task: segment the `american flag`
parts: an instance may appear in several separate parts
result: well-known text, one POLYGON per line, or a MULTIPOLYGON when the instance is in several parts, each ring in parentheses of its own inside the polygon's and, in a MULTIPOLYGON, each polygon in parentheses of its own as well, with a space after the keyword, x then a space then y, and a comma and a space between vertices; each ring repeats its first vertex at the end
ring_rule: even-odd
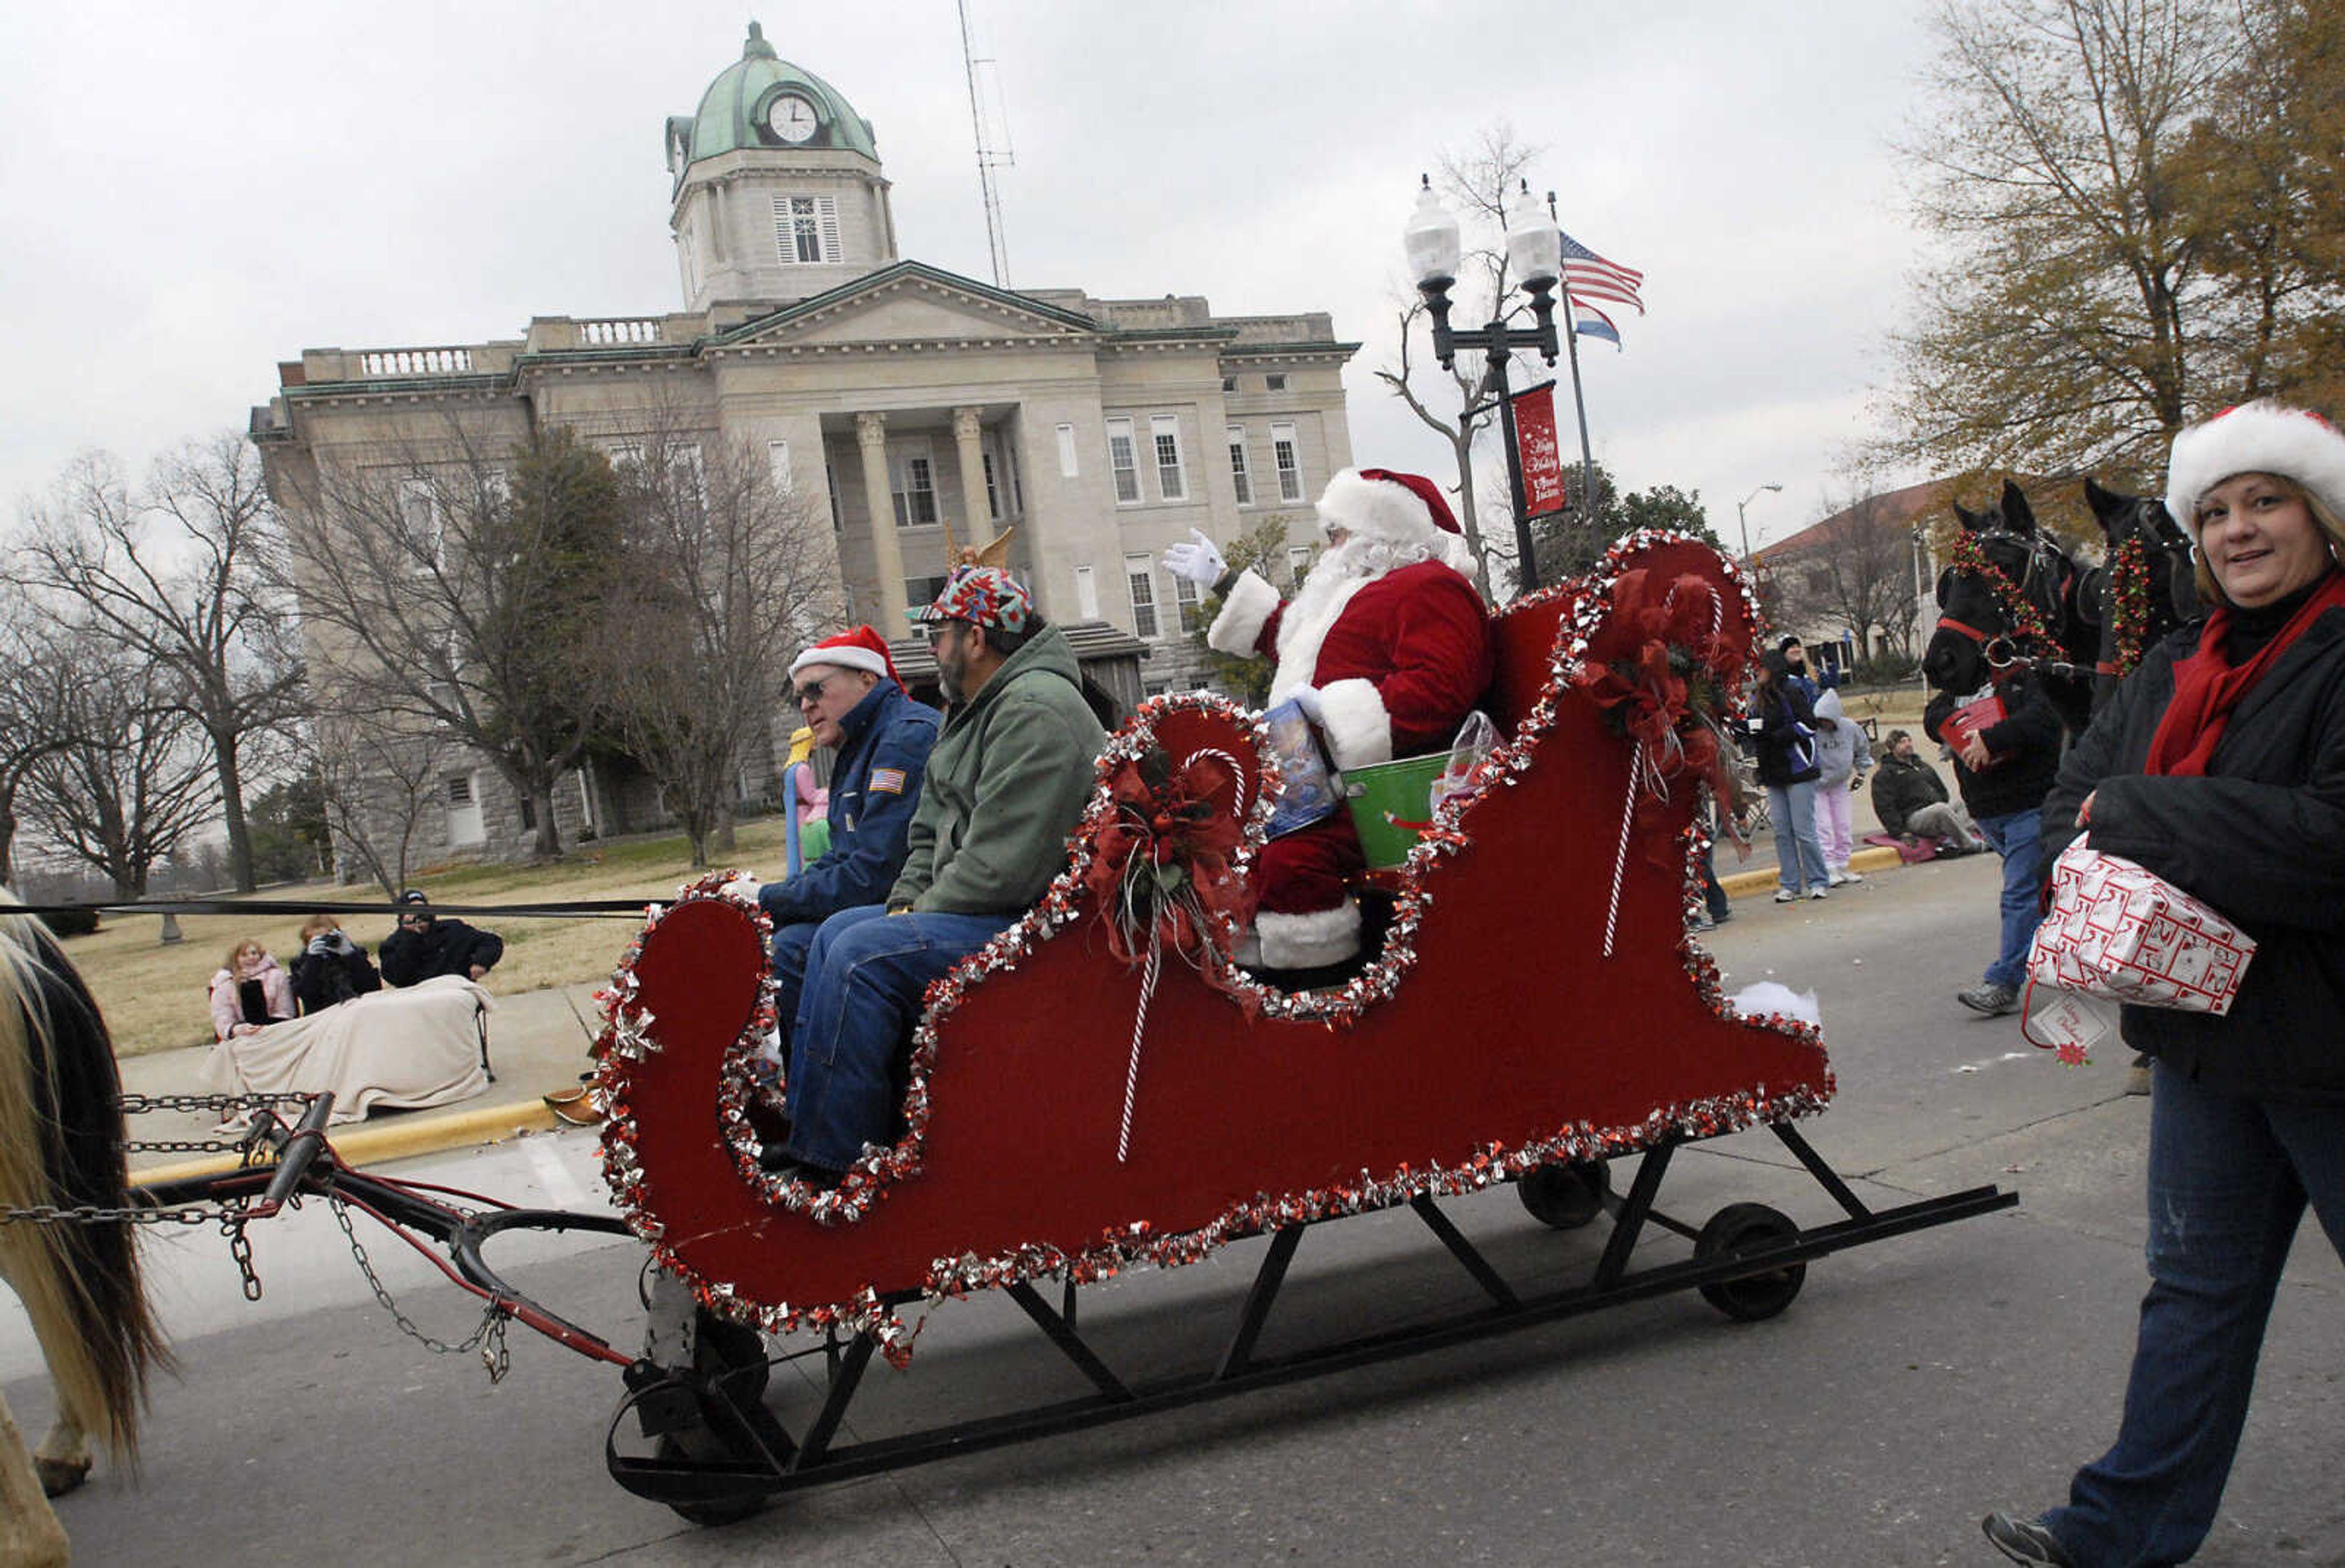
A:
POLYGON ((1638 293, 1643 273, 1607 260, 1558 229, 1563 257, 1566 286, 1575 300, 1608 300, 1633 307, 1640 315, 1645 311, 1638 293))

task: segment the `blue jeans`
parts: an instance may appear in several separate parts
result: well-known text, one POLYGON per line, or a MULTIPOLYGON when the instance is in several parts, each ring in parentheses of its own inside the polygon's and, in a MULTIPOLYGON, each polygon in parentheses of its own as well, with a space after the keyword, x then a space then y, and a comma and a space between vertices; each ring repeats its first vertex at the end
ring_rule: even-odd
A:
POLYGON ((2119 1433, 2110 1451, 2075 1476, 2067 1507, 2053 1510, 2044 1521, 2076 1561, 2090 1567, 2178 1563, 2191 1555, 2211 1528, 2243 1428, 2269 1313, 2308 1199, 2340 1258, 2345 1258, 2345 1108, 2276 1105, 2215 1093, 2161 1063, 2155 1066, 2147 1174, 2149 1291, 2144 1300, 2119 1433))
POLYGON ((914 913, 890 916, 878 905, 846 909, 827 918, 814 935, 805 967, 806 979, 790 1041, 786 1099, 792 1129, 784 1151, 792 1159, 830 1169, 845 1169, 860 1156, 864 1144, 888 1142, 897 1105, 890 1063, 919 1017, 925 987, 1012 923, 1016 916, 914 913))
POLYGON ((777 926, 770 944, 770 967, 776 986, 776 1018, 786 1053, 792 1034, 803 988, 809 951, 821 922, 804 922, 777 926))
POLYGON ((2026 980, 2026 958, 2041 916, 2037 864, 2041 830, 2041 811, 2033 809, 2004 815, 1978 819, 1976 826, 2002 859, 2003 885, 1999 905, 2001 918, 2001 946, 1998 956, 1984 973, 1986 983, 2023 989, 2026 980))
POLYGON ((1766 787, 1779 863, 1779 885, 1793 894, 1828 886, 1828 873, 1816 833, 1814 802, 1816 784, 1812 781, 1766 787))

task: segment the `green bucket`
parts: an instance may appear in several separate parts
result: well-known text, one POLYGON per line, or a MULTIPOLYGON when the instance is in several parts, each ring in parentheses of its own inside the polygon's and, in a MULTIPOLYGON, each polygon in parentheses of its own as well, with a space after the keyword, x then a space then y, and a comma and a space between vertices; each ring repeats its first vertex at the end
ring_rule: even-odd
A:
POLYGON ((801 866, 811 864, 827 853, 829 847, 829 831, 827 819, 819 819, 800 824, 798 834, 801 866))
POLYGON ((1391 869, 1400 867, 1431 818, 1430 790, 1448 764, 1447 752, 1345 770, 1343 776, 1346 801, 1370 868, 1391 869))

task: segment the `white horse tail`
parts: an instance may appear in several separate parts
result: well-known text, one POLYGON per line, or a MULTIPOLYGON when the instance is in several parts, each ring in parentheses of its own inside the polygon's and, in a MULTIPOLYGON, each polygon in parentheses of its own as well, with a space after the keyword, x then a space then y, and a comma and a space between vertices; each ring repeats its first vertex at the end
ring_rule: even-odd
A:
MULTIPOLYGON (((121 1208, 127 1203, 127 1168, 119 1081, 112 1044, 96 1003, 45 926, 25 915, 0 912, 0 1205, 121 1208)), ((134 1462, 149 1371, 171 1368, 171 1357, 146 1300, 132 1225, 119 1219, 96 1224, 12 1224, 0 1226, 0 1268, 21 1298, 57 1387, 59 1401, 125 1463, 134 1462)), ((16 902, 0 889, 0 911, 16 902)))

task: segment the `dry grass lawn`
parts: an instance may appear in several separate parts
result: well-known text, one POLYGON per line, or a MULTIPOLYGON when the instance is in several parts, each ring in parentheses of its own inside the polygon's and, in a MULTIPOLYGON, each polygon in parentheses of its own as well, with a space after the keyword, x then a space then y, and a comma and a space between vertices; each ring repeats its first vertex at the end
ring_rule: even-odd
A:
MULTIPOLYGON (((182 917, 183 942, 161 946, 157 918, 108 916, 99 932, 70 940, 66 949, 96 995, 124 1057, 211 1043, 207 996, 211 977, 234 945, 254 936, 287 966, 295 954, 300 917, 182 917)), ((421 875, 416 882, 441 904, 549 902, 629 897, 663 900, 693 877, 686 842, 680 835, 574 846, 560 865, 456 865, 421 875)), ((510 919, 467 916, 471 923, 497 932, 506 942, 505 955, 487 982, 492 991, 507 994, 601 979, 611 973, 640 923, 632 917, 510 919)), ((778 816, 742 824, 736 849, 717 861, 776 875, 782 863, 783 822, 778 816)), ((381 898, 379 887, 318 885, 269 892, 271 899, 361 902, 381 898)), ((345 929, 372 955, 394 924, 388 915, 346 918, 345 929)))

